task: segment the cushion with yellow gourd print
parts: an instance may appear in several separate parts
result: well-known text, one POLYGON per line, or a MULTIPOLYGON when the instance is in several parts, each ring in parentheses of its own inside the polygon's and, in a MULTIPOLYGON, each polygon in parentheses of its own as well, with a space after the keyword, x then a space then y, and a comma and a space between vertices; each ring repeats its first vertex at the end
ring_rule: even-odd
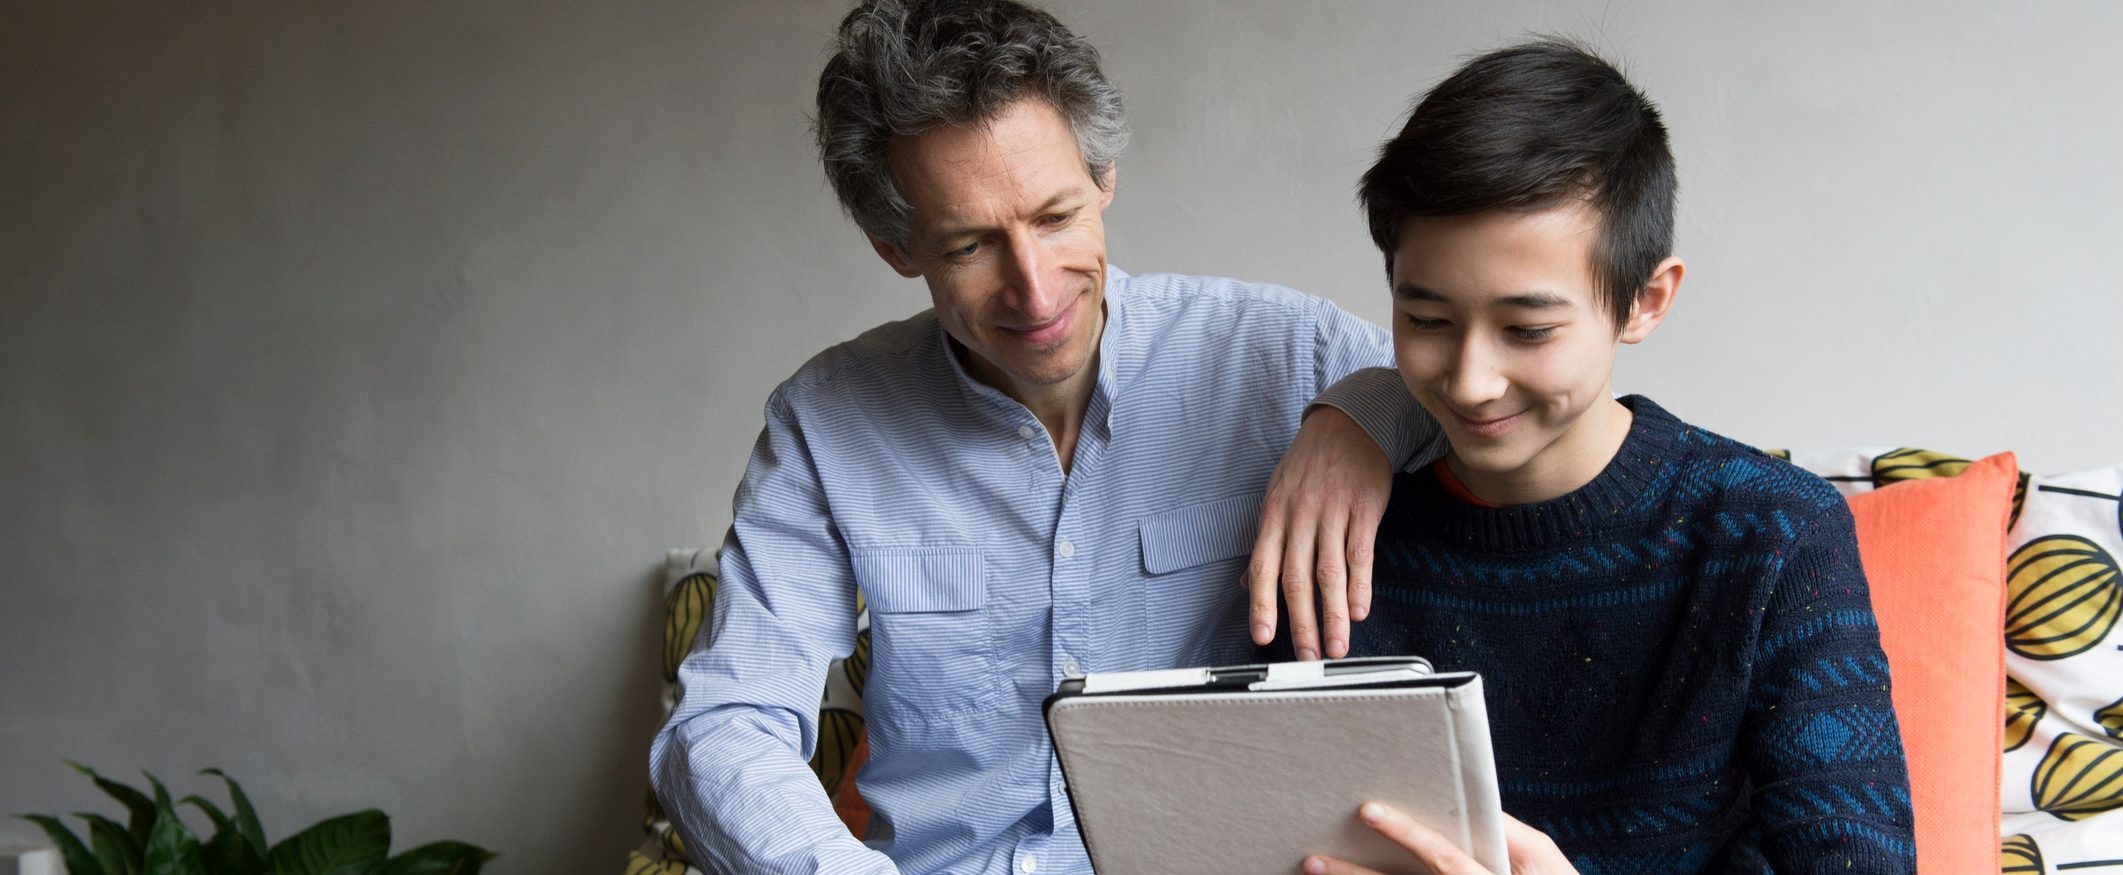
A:
MULTIPOLYGON (((857 596, 857 643, 853 655, 830 665, 821 700, 819 744, 810 765, 828 796, 845 797, 837 807, 857 837, 866 832, 867 812, 854 797, 850 771, 865 731, 860 694, 869 670, 870 637, 867 612, 857 596)), ((678 700, 677 674, 680 663, 694 649, 706 618, 710 615, 719 579, 714 550, 690 549, 669 550, 666 559, 666 606, 661 647, 661 669, 664 682, 664 714, 667 719, 678 700)), ((699 875, 700 870, 692 866, 679 835, 673 830, 652 789, 646 793, 644 824, 647 839, 628 855, 623 875, 699 875)))
MULTIPOLYGON (((2002 750, 2001 872, 2062 875, 2105 865, 2123 868, 2123 772, 2123 608, 2123 465, 2058 476, 2020 475, 2006 540, 2004 647, 2007 673, 2002 750)), ((1906 480, 1957 475, 1970 464, 1966 458, 1913 448, 1871 449, 1781 453, 1851 495, 1906 480)))

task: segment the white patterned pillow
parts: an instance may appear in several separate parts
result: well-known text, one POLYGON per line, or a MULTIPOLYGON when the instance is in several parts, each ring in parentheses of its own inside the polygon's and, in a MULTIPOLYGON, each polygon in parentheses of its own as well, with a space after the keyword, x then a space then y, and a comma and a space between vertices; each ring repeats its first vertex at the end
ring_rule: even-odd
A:
MULTIPOLYGON (((2123 865, 2123 755, 2123 571, 2123 466, 2054 477, 2022 475, 2007 542, 2007 612, 2004 635, 2008 678, 2003 759, 2001 870, 2006 873, 2071 875, 2091 867, 2123 865)), ((1968 460, 1909 447, 1792 452, 1793 462, 1827 479, 1847 495, 1905 480, 1959 474, 1968 460)))

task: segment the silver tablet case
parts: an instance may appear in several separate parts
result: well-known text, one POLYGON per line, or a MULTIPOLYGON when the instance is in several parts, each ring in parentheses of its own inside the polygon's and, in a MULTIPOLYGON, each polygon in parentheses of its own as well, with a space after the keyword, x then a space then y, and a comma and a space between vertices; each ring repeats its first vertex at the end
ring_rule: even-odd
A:
POLYGON ((1364 800, 1388 801, 1451 838, 1494 873, 1508 872, 1498 794, 1479 677, 1457 672, 1394 687, 1261 692, 1205 691, 1058 695, 1050 700, 1046 717, 1093 868, 1104 875, 1191 873, 1230 875, 1295 872, 1308 853, 1328 853, 1385 873, 1424 872, 1409 853, 1362 824, 1355 812, 1364 800))

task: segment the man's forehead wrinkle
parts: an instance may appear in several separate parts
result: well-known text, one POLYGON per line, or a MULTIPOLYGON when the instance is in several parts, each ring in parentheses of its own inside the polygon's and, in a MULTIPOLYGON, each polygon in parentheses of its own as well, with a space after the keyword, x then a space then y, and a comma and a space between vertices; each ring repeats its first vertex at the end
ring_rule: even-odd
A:
POLYGON ((994 153, 999 161, 980 161, 972 158, 954 159, 952 167, 963 172, 950 177, 952 185, 938 186, 944 195, 936 204, 929 224, 935 233, 946 236, 984 229, 992 225, 1041 214, 1062 204, 1084 197, 1087 186, 1071 180, 1052 185, 1036 175, 1019 174, 1004 153, 994 153))

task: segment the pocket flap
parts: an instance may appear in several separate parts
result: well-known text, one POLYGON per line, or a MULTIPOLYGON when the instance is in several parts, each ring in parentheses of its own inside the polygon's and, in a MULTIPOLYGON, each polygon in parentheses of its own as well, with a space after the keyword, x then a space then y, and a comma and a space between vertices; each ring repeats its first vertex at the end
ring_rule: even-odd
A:
POLYGON ((978 610, 984 605, 986 587, 981 550, 977 548, 884 548, 851 551, 851 567, 863 590, 871 610, 881 613, 947 612, 978 610))
POLYGON ((1263 493, 1254 493, 1184 506, 1145 517, 1139 527, 1145 570, 1151 574, 1160 574, 1210 562, 1248 555, 1258 532, 1263 493))

